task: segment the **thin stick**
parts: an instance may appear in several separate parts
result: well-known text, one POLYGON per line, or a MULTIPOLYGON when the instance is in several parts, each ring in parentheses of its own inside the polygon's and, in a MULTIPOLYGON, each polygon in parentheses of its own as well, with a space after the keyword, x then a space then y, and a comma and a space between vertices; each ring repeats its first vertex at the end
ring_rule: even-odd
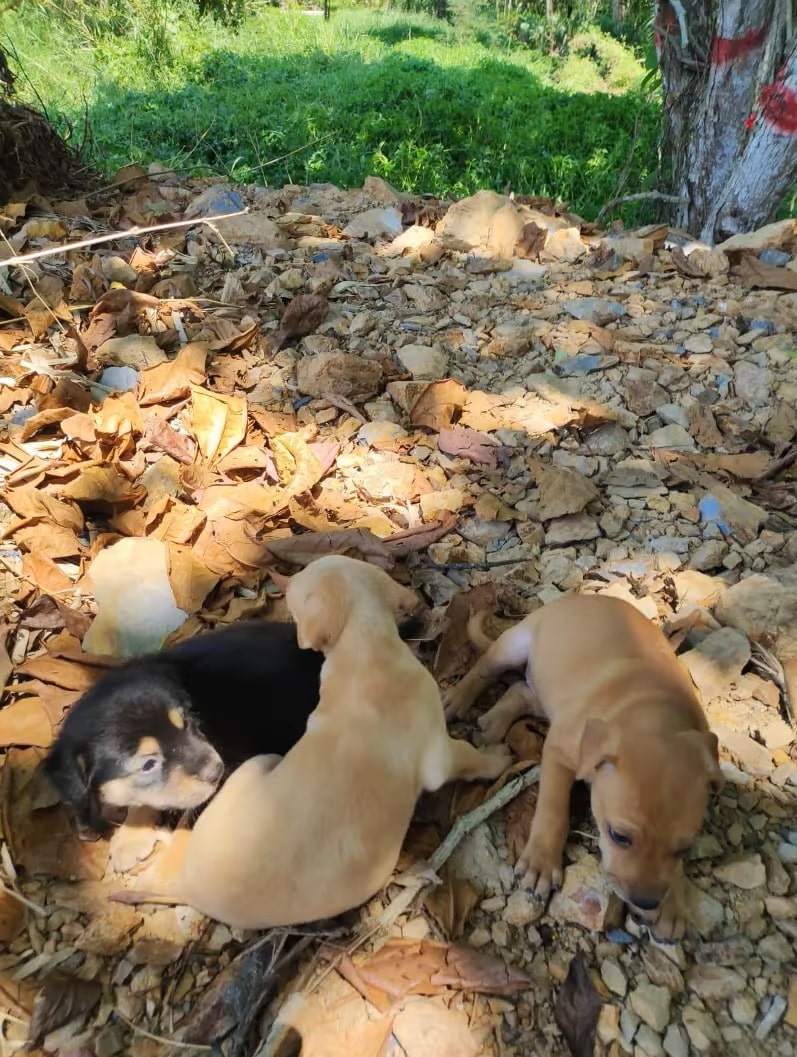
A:
POLYGON ((779 458, 774 459, 766 469, 754 479, 754 482, 762 482, 773 478, 778 475, 781 471, 790 467, 797 459, 797 446, 794 446, 788 450, 779 458))
MULTIPOLYGON (((47 911, 42 907, 28 899, 14 889, 9 887, 0 880, 0 890, 7 895, 16 900, 28 909, 39 915, 47 916, 47 911)), ((6 688, 12 691, 14 688, 6 688)))
POLYGON ((604 205, 595 218, 595 223, 598 224, 601 219, 605 214, 616 206, 628 203, 643 201, 658 201, 667 202, 673 204, 681 204, 687 200, 682 197, 668 194, 656 190, 647 192, 641 192, 625 195, 611 200, 604 205))
POLYGON ((116 1016, 120 1018, 127 1026, 137 1034, 159 1043, 182 1049, 209 1052, 213 1050, 212 1045, 187 1043, 172 1039, 152 1033, 134 1023, 117 1009, 114 1010, 116 1016))
POLYGON ((191 227, 203 224, 211 225, 217 221, 248 214, 248 209, 209 217, 202 217, 145 227, 137 226, 123 232, 115 232, 41 250, 0 261, 0 268, 22 265, 34 260, 55 256, 107 242, 132 238, 167 230, 191 227))

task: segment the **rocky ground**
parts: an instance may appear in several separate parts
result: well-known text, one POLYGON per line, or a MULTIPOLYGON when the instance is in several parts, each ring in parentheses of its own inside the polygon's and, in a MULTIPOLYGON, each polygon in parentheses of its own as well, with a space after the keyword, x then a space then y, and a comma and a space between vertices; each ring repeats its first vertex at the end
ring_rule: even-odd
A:
MULTIPOLYGON (((0 574, 3 578, 0 684, 7 684, 0 720, 3 889, 0 898, 0 1051, 103 1057, 203 1051, 222 1036, 224 1053, 434 1057, 484 1054, 794 1055, 797 1048, 797 757, 792 707, 797 697, 797 506, 794 494, 797 290, 797 222, 787 221, 712 249, 664 227, 599 233, 552 202, 483 193, 455 205, 398 195, 379 179, 352 193, 325 186, 271 190, 182 181, 156 168, 124 171, 109 191, 80 202, 19 201, 0 210, 0 574), (533 785, 474 829, 424 891, 387 929, 365 929, 403 889, 392 887, 335 931, 236 936, 184 908, 127 906, 106 897, 158 859, 154 832, 140 845, 79 843, 36 771, 63 713, 108 660, 250 614, 284 615, 277 577, 332 549, 377 561, 423 593, 434 613, 420 653, 444 684, 470 663, 464 625, 471 609, 485 607, 510 620, 572 589, 626 597, 664 627, 698 685, 721 744, 727 782, 689 859, 693 928, 683 944, 658 945, 626 915, 601 878, 589 814, 577 808, 565 886, 545 911, 514 884, 512 866, 534 811, 533 785), (148 235, 54 253, 64 242, 186 220, 148 235)), ((421 802, 401 866, 428 859, 455 821, 497 791, 467 787, 421 802)), ((508 734, 519 772, 538 761, 542 731, 523 721, 508 734)))

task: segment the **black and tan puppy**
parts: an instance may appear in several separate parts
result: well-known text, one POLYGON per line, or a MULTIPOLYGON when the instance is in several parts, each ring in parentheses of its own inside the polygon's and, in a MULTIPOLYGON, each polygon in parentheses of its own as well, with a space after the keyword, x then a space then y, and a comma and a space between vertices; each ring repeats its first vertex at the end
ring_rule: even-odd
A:
MULTIPOLYGON (((44 764, 44 770, 73 814, 83 836, 97 835, 108 829, 102 806, 121 808, 147 807, 157 810, 185 810, 198 807, 212 796, 225 773, 256 754, 286 754, 304 733, 308 718, 318 702, 322 653, 300 649, 292 623, 250 621, 197 636, 155 654, 131 660, 105 674, 71 709, 44 764)), ((410 637, 421 625, 415 618, 402 625, 401 635, 410 637)))

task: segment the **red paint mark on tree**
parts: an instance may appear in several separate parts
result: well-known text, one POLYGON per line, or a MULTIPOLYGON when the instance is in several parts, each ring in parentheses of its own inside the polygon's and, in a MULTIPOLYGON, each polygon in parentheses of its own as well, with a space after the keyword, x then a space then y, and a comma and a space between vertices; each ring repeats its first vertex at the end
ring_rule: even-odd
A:
POLYGON ((785 135, 797 135, 797 94, 785 81, 786 73, 785 68, 781 68, 775 81, 762 89, 760 103, 760 113, 763 120, 779 132, 785 135))
POLYGON ((766 28, 763 26, 758 29, 749 31, 738 38, 715 37, 712 44, 711 57, 711 63, 715 65, 724 65, 747 55, 761 48, 766 38, 766 28))

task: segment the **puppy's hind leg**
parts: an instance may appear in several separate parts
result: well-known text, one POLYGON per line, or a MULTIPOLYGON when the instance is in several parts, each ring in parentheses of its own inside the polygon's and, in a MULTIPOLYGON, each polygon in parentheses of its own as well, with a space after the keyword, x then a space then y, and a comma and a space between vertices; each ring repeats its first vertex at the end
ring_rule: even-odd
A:
POLYGON ((528 618, 498 637, 479 659, 465 677, 445 695, 444 704, 447 718, 461 718, 486 687, 493 683, 498 676, 510 670, 522 669, 528 663, 533 641, 533 633, 528 618))
POLYGON ((519 682, 512 685, 491 709, 480 717, 478 722, 482 732, 482 740, 484 744, 496 744, 502 741, 512 725, 523 716, 536 713, 537 698, 526 682, 519 682))
POLYGON ((431 753, 424 766, 423 784, 426 791, 433 792, 448 782, 460 779, 464 780, 495 779, 504 772, 511 763, 511 751, 504 745, 498 745, 479 750, 463 740, 446 737, 444 741, 431 753))

